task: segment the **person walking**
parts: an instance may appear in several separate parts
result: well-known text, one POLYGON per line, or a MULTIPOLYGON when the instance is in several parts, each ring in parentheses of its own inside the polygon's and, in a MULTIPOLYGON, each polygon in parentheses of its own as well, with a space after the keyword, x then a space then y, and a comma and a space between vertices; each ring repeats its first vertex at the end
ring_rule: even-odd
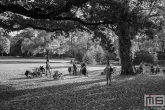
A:
POLYGON ((51 70, 50 72, 51 67, 47 61, 46 63, 46 76, 50 78, 51 78, 51 70))
POLYGON ((107 66, 106 67, 106 71, 105 71, 106 73, 106 77, 107 85, 111 85, 111 80, 113 72, 113 70, 112 65, 108 62, 107 66))

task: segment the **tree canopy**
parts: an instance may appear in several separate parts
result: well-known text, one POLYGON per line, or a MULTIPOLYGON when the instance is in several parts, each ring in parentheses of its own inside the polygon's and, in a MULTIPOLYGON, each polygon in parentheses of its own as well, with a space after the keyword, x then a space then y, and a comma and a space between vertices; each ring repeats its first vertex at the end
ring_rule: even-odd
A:
POLYGON ((103 1, 97 0, 78 0, 80 1, 74 0, 29 0, 1 0, 0 5, 0 27, 5 29, 14 31, 15 30, 19 30, 27 28, 31 28, 45 30, 50 31, 67 30, 65 31, 71 30, 76 28, 85 29, 84 25, 94 25, 94 27, 100 25, 104 25, 108 24, 108 27, 111 27, 111 29, 115 30, 117 23, 122 22, 130 23, 129 24, 133 34, 134 33, 137 32, 138 28, 150 28, 154 27, 153 22, 159 23, 161 21, 152 19, 150 18, 155 16, 160 16, 160 12, 164 10, 163 4, 163 0, 101 0, 103 1), (161 9, 161 11, 156 11, 157 9, 161 9), (148 21, 149 17, 150 21, 148 21))
POLYGON ((78 21, 80 20, 76 17, 79 7, 83 4, 87 2, 87 0, 81 0, 77 2, 77 0, 30 0, 32 1, 26 0, 1 0, 0 5, 0 11, 1 15, 0 20, 0 27, 4 28, 5 29, 14 31, 15 30, 19 30, 27 28, 31 28, 45 30, 50 31, 65 30, 73 28, 78 27, 78 24, 72 23, 70 22, 73 21, 78 21))

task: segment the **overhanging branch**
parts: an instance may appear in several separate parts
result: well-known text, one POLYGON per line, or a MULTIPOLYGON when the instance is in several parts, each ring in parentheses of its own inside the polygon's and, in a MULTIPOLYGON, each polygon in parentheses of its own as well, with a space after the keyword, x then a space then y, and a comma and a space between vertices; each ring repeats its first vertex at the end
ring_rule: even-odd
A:
MULTIPOLYGON (((26 9, 24 6, 17 4, 4 5, 0 4, 0 14, 4 12, 7 12, 8 11, 13 13, 22 15, 28 17, 35 19, 52 19, 52 17, 61 15, 62 14, 67 12, 71 12, 70 11, 73 5, 74 6, 79 6, 87 2, 89 0, 79 0, 79 2, 76 1, 78 0, 67 0, 66 3, 64 1, 65 6, 63 7, 53 7, 53 12, 49 10, 49 7, 45 8, 46 9, 41 9, 37 7, 37 8, 26 9)), ((50 9, 52 9, 52 6, 50 6, 50 9)))

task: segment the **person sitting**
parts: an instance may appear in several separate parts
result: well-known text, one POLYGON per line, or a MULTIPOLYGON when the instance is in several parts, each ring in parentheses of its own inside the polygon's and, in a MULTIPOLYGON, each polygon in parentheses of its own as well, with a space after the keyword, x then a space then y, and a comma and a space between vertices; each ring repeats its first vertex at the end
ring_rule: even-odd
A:
POLYGON ((45 72, 45 68, 42 66, 40 66, 40 70, 42 73, 43 75, 45 72))
POLYGON ((156 74, 159 74, 160 72, 160 68, 159 64, 157 64, 156 69, 156 74))
POLYGON ((55 71, 54 72, 53 78, 56 80, 60 78, 63 78, 63 74, 61 73, 57 70, 55 71))
POLYGON ((151 66, 151 72, 153 75, 155 71, 154 68, 153 63, 151 66))
POLYGON ((32 72, 28 70, 25 71, 25 76, 28 77, 32 74, 32 72))
POLYGON ((143 69, 144 65, 143 60, 140 64, 139 69, 140 69, 140 73, 138 74, 144 74, 143 71, 144 67, 143 69))

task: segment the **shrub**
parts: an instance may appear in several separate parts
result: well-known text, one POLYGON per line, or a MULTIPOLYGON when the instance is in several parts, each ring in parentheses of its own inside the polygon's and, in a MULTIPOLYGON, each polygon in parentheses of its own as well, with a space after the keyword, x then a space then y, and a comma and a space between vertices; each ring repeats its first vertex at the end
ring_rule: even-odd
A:
POLYGON ((101 64, 101 63, 104 59, 104 51, 101 46, 97 46, 95 50, 95 56, 94 54, 96 62, 99 64, 101 64))
POLYGON ((154 55, 153 55, 147 51, 143 50, 142 50, 135 52, 135 57, 133 61, 134 66, 135 65, 139 65, 142 61, 146 63, 154 63, 154 59, 155 59, 154 55))
POLYGON ((83 57, 83 62, 87 64, 96 64, 96 62, 92 55, 90 51, 87 51, 85 55, 83 57))
POLYGON ((154 65, 157 65, 158 64, 162 66, 165 66, 165 60, 155 60, 154 63, 154 65))
POLYGON ((81 52, 77 52, 75 56, 75 59, 78 61, 82 62, 83 54, 81 52))

